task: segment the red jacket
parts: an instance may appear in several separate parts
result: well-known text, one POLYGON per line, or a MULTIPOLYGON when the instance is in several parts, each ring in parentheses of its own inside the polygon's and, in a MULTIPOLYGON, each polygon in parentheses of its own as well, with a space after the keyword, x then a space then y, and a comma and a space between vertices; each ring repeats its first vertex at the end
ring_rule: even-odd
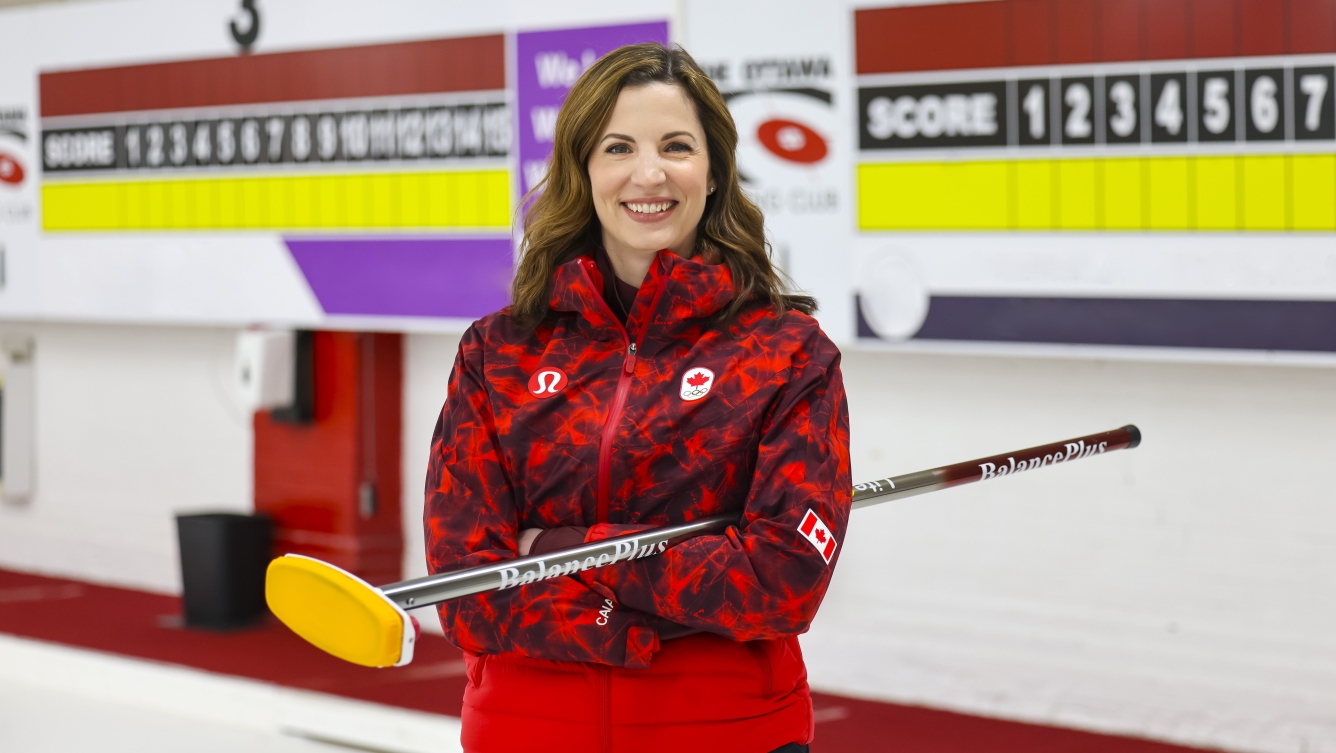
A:
POLYGON ((807 630, 828 585, 851 508, 847 410, 836 349, 809 316, 752 305, 725 327, 710 322, 734 297, 728 267, 683 259, 664 250, 649 271, 624 328, 603 300, 601 275, 589 256, 564 264, 555 273, 550 313, 535 331, 521 329, 505 309, 476 322, 463 337, 432 446, 426 498, 427 557, 433 573, 515 557, 519 529, 590 525, 589 540, 724 512, 738 513, 740 525, 723 535, 698 537, 654 557, 446 602, 439 609, 446 636, 469 654, 470 680, 464 700, 466 750, 672 750, 708 734, 709 750, 764 751, 811 738, 811 705, 796 636, 807 630), (706 632, 659 644, 659 617, 706 632))

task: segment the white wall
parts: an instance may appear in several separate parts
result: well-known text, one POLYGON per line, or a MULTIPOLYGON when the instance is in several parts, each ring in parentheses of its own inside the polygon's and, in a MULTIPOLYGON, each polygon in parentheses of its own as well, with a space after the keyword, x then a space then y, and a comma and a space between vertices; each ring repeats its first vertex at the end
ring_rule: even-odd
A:
POLYGON ((850 401, 855 480, 883 477, 1135 423, 1145 432, 1141 449, 860 511, 853 520, 834 581, 812 631, 803 641, 814 686, 827 690, 991 715, 1245 750, 1336 751, 1336 499, 1329 480, 1336 456, 1336 372, 1330 369, 903 354, 846 350, 844 366, 850 401))
POLYGON ((208 328, 5 323, 0 324, 0 336, 19 334, 35 338, 36 406, 35 427, 36 473, 34 498, 24 504, 0 504, 0 566, 165 592, 180 592, 174 513, 192 511, 250 511, 252 507, 252 435, 250 415, 240 407, 230 382, 236 330, 208 328))
MULTIPOLYGON (((421 334, 407 334, 404 345, 404 405, 402 461, 404 471, 402 504, 405 540, 403 569, 405 579, 426 576, 423 516, 425 483, 432 433, 446 398, 449 376, 460 340, 459 335, 421 334)), ((434 608, 429 607, 413 611, 423 628, 436 633, 441 632, 434 608)))

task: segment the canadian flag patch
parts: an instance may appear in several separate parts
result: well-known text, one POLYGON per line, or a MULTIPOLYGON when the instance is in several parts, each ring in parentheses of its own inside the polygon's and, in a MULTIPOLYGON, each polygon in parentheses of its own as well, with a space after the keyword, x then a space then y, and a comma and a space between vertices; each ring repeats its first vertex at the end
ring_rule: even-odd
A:
POLYGON ((697 401, 707 395, 712 386, 715 376, 711 370, 703 368, 692 368, 687 370, 683 377, 681 385, 680 396, 685 401, 697 401))
POLYGON ((812 510, 808 509, 805 516, 798 528, 799 532, 814 546, 828 565, 837 546, 837 542, 831 533, 828 527, 812 510))

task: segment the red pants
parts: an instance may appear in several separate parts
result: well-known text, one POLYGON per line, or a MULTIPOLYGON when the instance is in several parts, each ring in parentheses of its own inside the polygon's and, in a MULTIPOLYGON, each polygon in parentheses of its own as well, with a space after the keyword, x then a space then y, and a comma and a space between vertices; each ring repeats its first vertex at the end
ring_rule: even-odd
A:
POLYGON ((666 642, 647 670, 634 670, 595 664, 551 661, 508 655, 466 656, 469 681, 464 694, 462 742, 466 753, 592 753, 676 753, 684 749, 704 752, 766 753, 789 743, 810 743, 813 728, 812 705, 797 638, 740 643, 710 634, 698 634, 666 642))

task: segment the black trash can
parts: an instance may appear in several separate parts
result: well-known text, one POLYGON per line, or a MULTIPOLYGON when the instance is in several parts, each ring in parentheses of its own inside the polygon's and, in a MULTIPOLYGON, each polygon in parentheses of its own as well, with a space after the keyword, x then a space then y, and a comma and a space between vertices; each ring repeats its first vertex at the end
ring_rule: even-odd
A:
POLYGON ((186 626, 222 630, 243 627, 259 620, 266 612, 264 593, 265 572, 271 558, 272 524, 266 516, 227 513, 177 515, 177 523, 183 585, 183 615, 186 626))

